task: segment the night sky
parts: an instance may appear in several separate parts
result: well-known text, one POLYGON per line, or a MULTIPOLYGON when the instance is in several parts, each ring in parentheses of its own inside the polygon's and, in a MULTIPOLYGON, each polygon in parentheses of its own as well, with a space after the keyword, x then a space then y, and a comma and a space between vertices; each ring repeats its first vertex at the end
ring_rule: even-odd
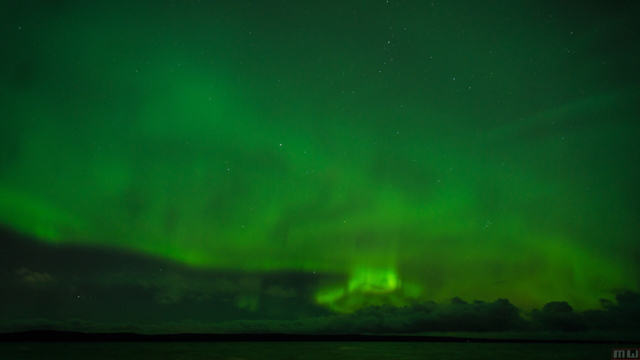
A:
POLYGON ((639 329, 623 321, 640 318, 640 70, 640 3, 636 1, 592 2, 385 0, 339 1, 40 1, 0 1, 0 331, 33 328, 159 332, 201 331, 382 332, 639 329))

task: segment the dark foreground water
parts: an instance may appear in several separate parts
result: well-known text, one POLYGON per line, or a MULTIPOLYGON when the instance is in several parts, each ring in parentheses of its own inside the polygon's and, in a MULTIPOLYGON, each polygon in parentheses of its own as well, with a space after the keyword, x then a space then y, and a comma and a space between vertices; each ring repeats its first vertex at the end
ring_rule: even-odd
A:
POLYGON ((225 359, 229 360, 272 359, 411 359, 562 359, 611 359, 611 349, 622 346, 613 344, 507 344, 485 343, 407 343, 319 342, 228 342, 189 343, 178 343, 0 343, 0 360, 57 359, 158 359, 225 359))

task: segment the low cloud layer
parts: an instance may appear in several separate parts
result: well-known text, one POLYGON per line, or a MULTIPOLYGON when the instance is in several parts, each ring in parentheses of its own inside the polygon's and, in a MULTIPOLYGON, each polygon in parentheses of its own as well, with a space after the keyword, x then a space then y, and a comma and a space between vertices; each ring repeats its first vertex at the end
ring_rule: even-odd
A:
POLYGON ((615 339, 640 333, 640 293, 625 290, 603 292, 599 305, 582 312, 572 301, 553 301, 530 311, 513 299, 500 299, 493 301, 471 301, 465 294, 450 300, 434 298, 437 302, 416 300, 408 306, 369 306, 348 314, 336 314, 311 300, 321 282, 339 283, 345 279, 324 274, 286 273, 240 273, 192 269, 158 259, 104 249, 56 247, 16 238, 5 233, 0 244, 5 251, 0 253, 0 296, 0 332, 46 329, 91 332, 180 333, 269 333, 324 334, 358 333, 385 334, 462 333, 491 337, 540 337, 553 332, 552 338, 562 337, 615 339), (13 253, 29 253, 31 257, 20 259, 9 255, 13 253))
POLYGON ((165 333, 252 333, 325 334, 388 334, 463 333, 481 337, 540 338, 580 338, 629 339, 640 334, 640 294, 628 291, 616 295, 616 302, 602 301, 603 309, 575 312, 567 302, 550 302, 540 309, 526 314, 505 299, 499 299, 493 302, 474 301, 469 303, 457 297, 444 305, 427 302, 399 308, 391 306, 372 306, 348 315, 323 316, 291 321, 281 320, 242 320, 217 323, 206 323, 190 320, 152 325, 137 325, 125 323, 101 323, 76 319, 65 321, 54 321, 45 319, 19 320, 0 323, 0 332, 35 330, 56 330, 90 332, 127 332, 152 334, 165 333))

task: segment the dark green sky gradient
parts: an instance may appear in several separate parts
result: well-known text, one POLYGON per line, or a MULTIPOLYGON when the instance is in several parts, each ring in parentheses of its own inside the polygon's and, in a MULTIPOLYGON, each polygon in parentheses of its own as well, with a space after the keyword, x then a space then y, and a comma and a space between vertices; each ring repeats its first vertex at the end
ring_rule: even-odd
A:
MULTIPOLYGON (((311 2, 262 1, 242 3, 224 1, 207 4, 177 2, 41 3, 40 8, 15 3, 2 5, 3 58, 1 75, 0 222, 9 229, 48 243, 107 248, 174 261, 195 271, 232 272, 259 279, 253 291, 234 291, 235 306, 265 315, 271 307, 264 278, 287 272, 310 280, 278 287, 284 295, 293 288, 299 301, 340 312, 350 312, 367 305, 404 305, 423 300, 446 301, 454 296, 489 301, 505 297, 524 310, 539 307, 552 300, 567 300, 577 309, 598 308, 600 298, 613 299, 617 290, 639 291, 638 242, 638 102, 637 41, 637 4, 568 6, 496 2, 491 4, 387 1, 311 2)), ((143 282, 184 283, 202 293, 218 285, 182 275, 175 281, 134 271, 143 282)), ((105 267, 94 286, 128 282, 105 267)), ((30 265, 31 272, 56 272, 30 265)))

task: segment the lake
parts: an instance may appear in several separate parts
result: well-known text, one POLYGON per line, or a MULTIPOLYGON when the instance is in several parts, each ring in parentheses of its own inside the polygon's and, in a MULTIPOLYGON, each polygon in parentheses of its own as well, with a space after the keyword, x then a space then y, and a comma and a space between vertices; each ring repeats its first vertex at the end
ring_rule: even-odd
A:
POLYGON ((432 343, 370 342, 183 342, 175 343, 0 343, 0 358, 10 360, 48 359, 52 360, 91 359, 155 359, 159 360, 190 359, 196 360, 213 359, 239 360, 264 359, 306 359, 310 360, 369 359, 519 359, 611 359, 611 348, 624 347, 632 347, 612 344, 535 344, 503 343, 432 343))

